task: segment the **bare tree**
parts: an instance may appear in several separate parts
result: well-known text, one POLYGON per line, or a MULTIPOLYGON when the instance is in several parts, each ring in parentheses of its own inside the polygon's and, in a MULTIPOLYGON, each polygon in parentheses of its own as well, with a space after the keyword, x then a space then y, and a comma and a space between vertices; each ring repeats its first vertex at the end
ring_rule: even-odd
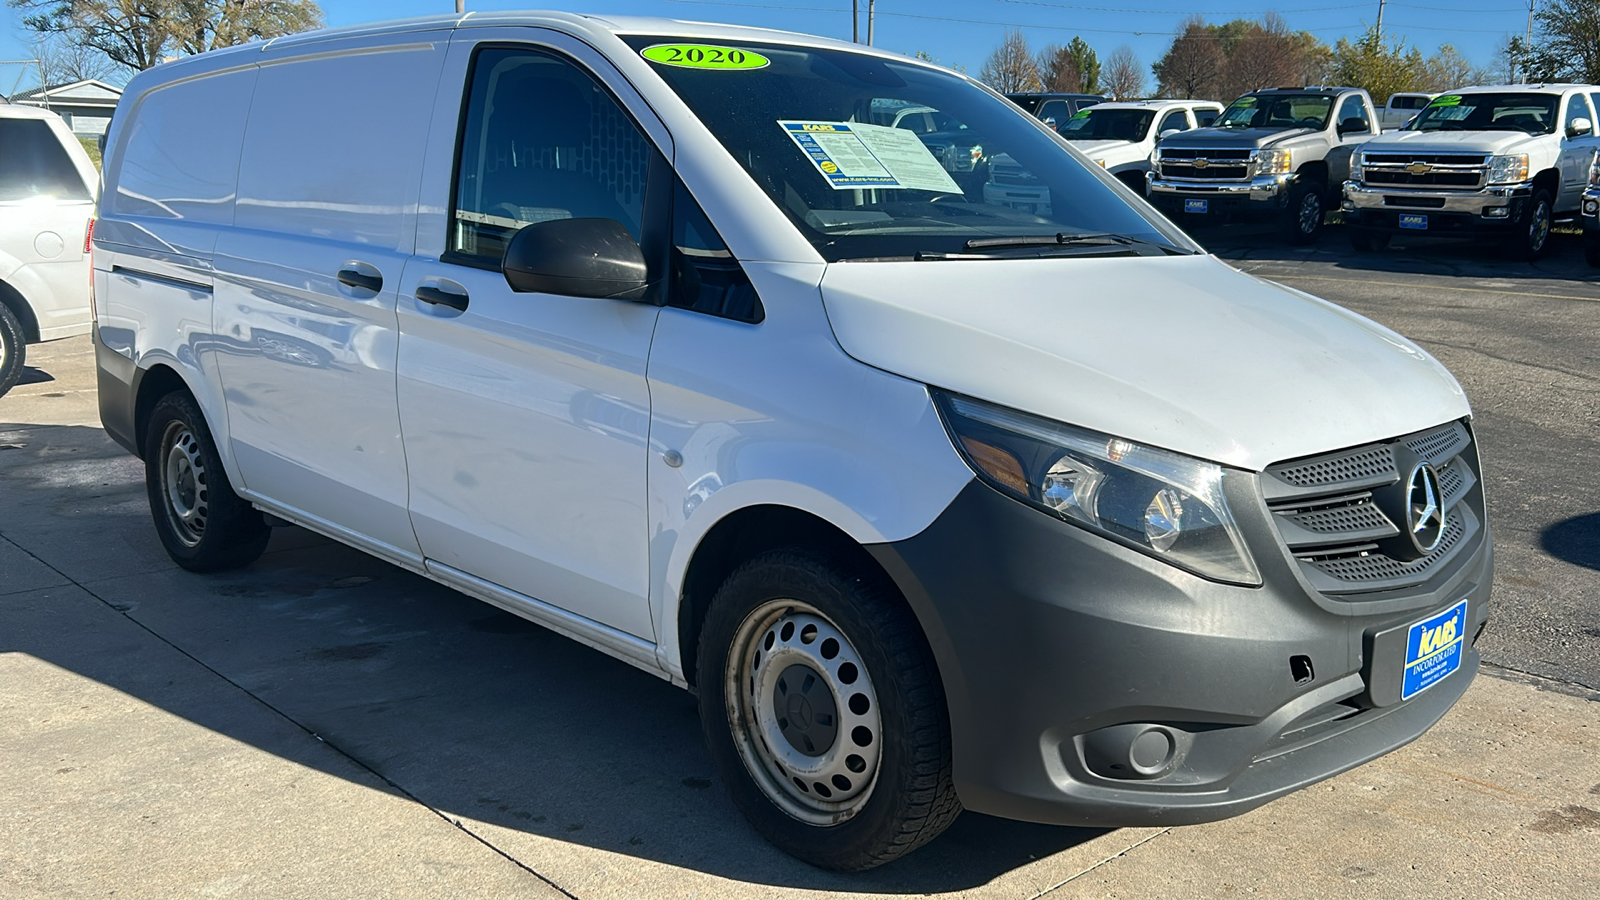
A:
POLYGON ((40 61, 38 68, 44 87, 66 84, 90 80, 112 80, 125 71, 104 54, 92 48, 74 42, 62 35, 37 34, 27 44, 31 55, 40 61))
POLYGON ((1035 64, 1043 89, 1052 92, 1079 93, 1082 89, 1078 72, 1071 58, 1067 46, 1053 43, 1047 46, 1036 55, 1035 64))
POLYGON ((1024 36, 1020 30, 1008 30, 1001 45, 992 52, 980 71, 980 79, 998 91, 1005 93, 1037 91, 1042 88, 1038 67, 1029 50, 1024 36))
POLYGON ((1130 46, 1122 45, 1115 49, 1108 59, 1106 66, 1103 87, 1114 99, 1121 100, 1140 97, 1144 94, 1145 80, 1142 64, 1130 46))
POLYGON ((1234 97, 1256 89, 1301 83, 1302 67, 1295 40, 1282 17, 1274 12, 1267 12, 1256 22, 1243 24, 1242 31, 1230 47, 1218 88, 1223 99, 1234 97))
POLYGON ((1164 95, 1186 98, 1220 98, 1216 90, 1218 76, 1225 62, 1218 40, 1208 29, 1203 17, 1196 15, 1185 19, 1180 25, 1177 37, 1164 55, 1151 67, 1158 81, 1158 90, 1164 95))
POLYGON ((1474 84, 1478 81, 1479 70, 1450 44, 1443 44, 1435 54, 1426 60, 1420 82, 1417 86, 1420 90, 1437 93, 1474 84))
POLYGON ((23 27, 41 34, 61 34, 73 44, 103 54, 115 63, 135 71, 151 68, 171 53, 193 53, 319 27, 324 19, 316 0, 7 0, 8 5, 22 13, 23 27))

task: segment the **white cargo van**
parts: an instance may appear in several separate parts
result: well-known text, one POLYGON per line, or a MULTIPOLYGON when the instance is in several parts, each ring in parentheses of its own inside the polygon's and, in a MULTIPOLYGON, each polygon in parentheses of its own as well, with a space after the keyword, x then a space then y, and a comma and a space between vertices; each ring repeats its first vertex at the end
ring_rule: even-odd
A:
POLYGON ((84 149, 58 115, 44 110, 0 102, 0 397, 10 390, 22 374, 27 344, 84 334, 90 330, 90 267, 86 237, 93 214, 98 175, 84 149))
POLYGON ((1492 552, 1470 407, 1451 374, 1407 339, 1314 297, 1246 276, 1208 255, 1043 124, 969 78, 890 53, 802 35, 674 21, 510 12, 423 20, 286 38, 170 63, 133 79, 111 133, 95 259, 101 413, 107 432, 144 459, 155 528, 174 559, 197 572, 253 563, 273 521, 308 527, 494 604, 697 692, 710 753, 736 803, 769 840, 816 865, 857 870, 893 859, 935 837, 963 808, 1044 823, 1187 824, 1237 814, 1393 749, 1423 733, 1462 695, 1480 662, 1474 644, 1487 618, 1492 552), (933 108, 1033 175, 1052 195, 1049 215, 987 203, 978 183, 963 191, 917 134, 872 121, 873 109, 933 108))

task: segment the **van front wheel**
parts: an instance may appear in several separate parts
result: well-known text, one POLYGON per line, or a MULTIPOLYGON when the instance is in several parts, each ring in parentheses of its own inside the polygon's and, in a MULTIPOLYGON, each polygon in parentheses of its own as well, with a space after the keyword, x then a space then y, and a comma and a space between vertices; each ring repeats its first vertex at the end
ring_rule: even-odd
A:
POLYGON ((697 672, 701 719, 713 760, 736 805, 767 840, 806 862, 828 869, 856 872, 889 862, 933 839, 961 812, 951 779, 951 751, 942 685, 921 629, 893 587, 879 574, 866 578, 825 554, 798 548, 764 553, 733 572, 714 597, 701 633, 697 672))
POLYGON ((14 313, 4 304, 0 302, 0 396, 4 396, 16 383, 21 375, 25 361, 26 343, 25 336, 20 323, 14 313))
POLYGON ((174 392, 160 399, 153 409, 145 432, 144 455, 147 491, 156 530, 166 550, 179 567, 198 572, 219 571, 248 565, 262 555, 271 533, 261 513, 233 492, 206 423, 195 401, 184 392, 174 392))

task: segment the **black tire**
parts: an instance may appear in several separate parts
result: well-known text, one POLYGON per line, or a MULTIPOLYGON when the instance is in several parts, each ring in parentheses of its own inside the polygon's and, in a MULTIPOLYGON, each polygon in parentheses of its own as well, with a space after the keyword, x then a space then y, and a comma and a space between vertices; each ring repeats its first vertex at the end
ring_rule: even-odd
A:
POLYGON ((735 804, 766 839, 795 857, 822 868, 857 872, 889 862, 936 838, 962 811, 951 780, 951 749, 944 695, 937 669, 920 626, 892 584, 879 573, 865 578, 829 555, 802 548, 766 552, 738 568, 713 597, 699 640, 697 679, 701 720, 712 758, 735 804), (822 706, 807 705, 802 718, 832 727, 833 737, 820 736, 821 750, 783 730, 777 754, 763 735, 780 726, 787 730, 802 716, 790 706, 801 690, 784 687, 804 649, 795 640, 815 645, 815 663, 797 671, 821 678, 805 682, 806 697, 822 706), (832 777, 837 796, 820 780, 807 788, 779 756, 817 764, 820 779, 840 753, 847 768, 832 777), (876 736, 850 716, 870 710, 859 690, 875 695, 876 736), (731 702, 727 693, 730 679, 741 685, 731 702), (869 764, 857 755, 875 752, 879 755, 869 764), (772 685, 763 704, 759 684, 772 685), (820 797, 836 798, 837 809, 820 797), (831 700, 836 706, 816 716, 831 700), (769 711, 768 724, 757 722, 769 711))
POLYGON ((1550 192, 1539 188, 1529 199, 1509 245, 1513 258, 1530 262, 1542 257, 1548 248, 1552 229, 1553 208, 1550 192))
POLYGON ((21 375, 25 364, 26 350, 26 340, 21 324, 12 311, 4 304, 0 302, 0 397, 4 396, 17 382, 21 375))
POLYGON ((1297 181, 1291 186, 1287 199, 1282 229, 1286 241, 1293 245, 1307 245, 1313 243, 1319 235, 1326 212, 1321 184, 1297 181))
POLYGON ((261 513, 234 493, 221 463, 210 431, 196 401, 182 390, 159 399, 152 411, 143 438, 147 491, 156 531, 165 549, 179 566, 194 572, 214 572, 248 565, 263 553, 271 533, 261 513))
POLYGON ((1347 231, 1351 246, 1357 251, 1366 252, 1378 252, 1388 248, 1392 236, 1388 233, 1355 227, 1347 226, 1347 231))
POLYGON ((1591 267, 1600 268, 1600 233, 1589 232, 1584 235, 1584 253, 1587 264, 1591 267))

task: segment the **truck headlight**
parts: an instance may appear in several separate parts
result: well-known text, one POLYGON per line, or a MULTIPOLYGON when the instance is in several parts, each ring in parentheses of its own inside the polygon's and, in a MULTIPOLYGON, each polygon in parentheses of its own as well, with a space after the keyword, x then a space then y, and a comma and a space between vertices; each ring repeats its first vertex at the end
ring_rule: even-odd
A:
POLYGON ((1256 175, 1280 174, 1292 172, 1292 159, 1290 150, 1264 150, 1259 152, 1256 159, 1256 175))
POLYGON ((1495 184, 1517 183, 1527 180, 1529 169, 1529 158, 1527 154, 1514 154, 1516 155, 1495 156, 1490 159, 1488 170, 1488 183, 1495 184))
POLYGON ((982 480, 998 490, 1041 511, 1206 578, 1243 585, 1260 585, 1261 577, 1227 505, 1222 486, 1226 471, 1216 464, 1124 440, 935 389, 933 397, 956 446, 982 480))
POLYGON ((1590 186, 1600 186, 1600 152, 1597 152, 1589 171, 1589 182, 1590 186))

